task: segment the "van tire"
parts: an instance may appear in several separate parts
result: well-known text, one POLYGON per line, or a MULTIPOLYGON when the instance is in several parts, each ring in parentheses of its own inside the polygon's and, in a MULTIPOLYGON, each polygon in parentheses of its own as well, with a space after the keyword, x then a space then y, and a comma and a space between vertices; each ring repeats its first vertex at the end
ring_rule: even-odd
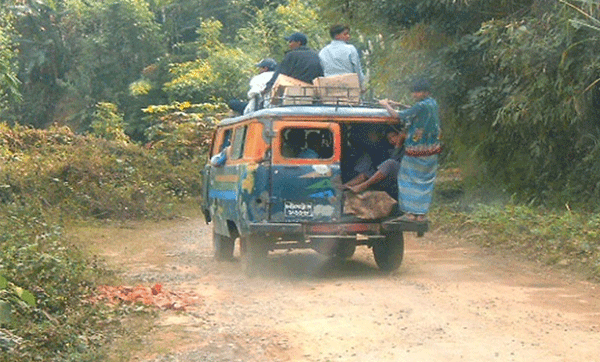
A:
POLYGON ((235 243, 235 238, 230 236, 230 237, 219 234, 213 229, 213 238, 214 256, 217 261, 229 261, 233 260, 233 256, 235 243))
POLYGON ((376 263, 380 270, 387 272, 390 272, 398 269, 402 262, 404 250, 404 241, 402 232, 390 232, 385 235, 385 239, 379 241, 373 244, 373 252, 376 263))
POLYGON ((240 237, 240 250, 242 270, 246 276, 251 277, 255 276, 265 265, 268 253, 267 245, 264 241, 256 237, 244 236, 246 237, 240 237))

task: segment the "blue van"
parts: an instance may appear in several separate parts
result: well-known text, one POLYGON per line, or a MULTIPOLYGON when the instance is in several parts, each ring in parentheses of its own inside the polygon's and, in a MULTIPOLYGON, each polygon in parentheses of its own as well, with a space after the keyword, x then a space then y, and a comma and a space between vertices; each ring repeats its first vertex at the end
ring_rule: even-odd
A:
POLYGON ((305 105, 289 105, 267 108, 242 116, 221 120, 214 133, 209 157, 214 161, 206 165, 203 171, 203 198, 201 206, 207 222, 212 223, 215 256, 219 261, 233 258, 235 242, 238 238, 243 269, 250 275, 258 270, 270 251, 278 249, 310 248, 333 257, 351 258, 357 246, 363 245, 372 248, 376 263, 381 270, 394 271, 401 265, 404 249, 403 232, 415 232, 421 237, 428 229, 428 223, 401 223, 392 221, 397 215, 396 208, 372 217, 359 216, 348 212, 348 200, 352 195, 341 186, 353 176, 355 163, 363 149, 363 142, 369 129, 384 127, 393 121, 386 110, 376 107, 309 104, 305 105))

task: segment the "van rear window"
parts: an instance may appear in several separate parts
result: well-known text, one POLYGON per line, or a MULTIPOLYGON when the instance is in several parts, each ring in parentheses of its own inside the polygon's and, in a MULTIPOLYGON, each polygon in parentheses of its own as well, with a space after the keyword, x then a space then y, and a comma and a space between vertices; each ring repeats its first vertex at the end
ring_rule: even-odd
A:
POLYGON ((310 159, 328 159, 332 157, 334 148, 332 131, 327 128, 286 128, 282 130, 281 154, 285 158, 310 159))

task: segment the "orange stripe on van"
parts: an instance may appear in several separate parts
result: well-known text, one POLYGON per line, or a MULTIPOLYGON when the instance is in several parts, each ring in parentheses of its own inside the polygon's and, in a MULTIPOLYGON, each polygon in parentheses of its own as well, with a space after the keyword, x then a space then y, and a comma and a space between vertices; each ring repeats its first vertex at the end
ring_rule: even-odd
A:
POLYGON ((239 176, 234 174, 230 175, 215 175, 215 181, 222 182, 238 182, 239 178, 239 176))

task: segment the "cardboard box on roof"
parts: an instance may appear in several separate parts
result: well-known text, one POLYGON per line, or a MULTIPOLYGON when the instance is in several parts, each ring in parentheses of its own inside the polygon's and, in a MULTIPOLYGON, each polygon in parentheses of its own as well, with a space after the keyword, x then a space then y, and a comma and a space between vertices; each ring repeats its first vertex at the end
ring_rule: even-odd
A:
POLYGON ((275 88, 278 86, 305 86, 312 87, 312 84, 304 82, 300 80, 283 74, 279 74, 274 84, 273 88, 275 88))
POLYGON ((313 86, 289 86, 284 89, 282 100, 282 105, 304 105, 313 103, 317 97, 316 91, 313 86))
POLYGON ((324 103, 345 104, 358 104, 360 101, 360 94, 361 92, 358 74, 353 73, 324 77, 319 77, 314 80, 314 84, 317 89, 320 100, 324 103))
POLYGON ((280 74, 276 80, 272 88, 271 100, 271 104, 281 104, 285 105, 296 104, 312 104, 316 96, 316 92, 313 85, 288 76, 286 75, 280 74))

